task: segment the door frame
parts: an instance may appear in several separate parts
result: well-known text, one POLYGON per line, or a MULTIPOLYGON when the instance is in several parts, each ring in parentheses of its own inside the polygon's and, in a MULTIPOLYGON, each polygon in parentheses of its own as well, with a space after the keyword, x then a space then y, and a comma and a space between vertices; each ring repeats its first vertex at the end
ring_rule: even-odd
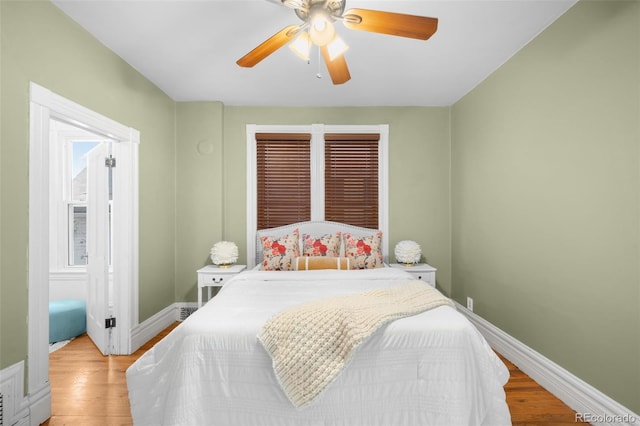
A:
POLYGON ((131 330, 138 322, 138 210, 138 158, 140 136, 139 131, 119 123, 65 98, 31 81, 30 88, 29 194, 29 207, 28 316, 28 385, 33 421, 50 417, 49 360, 48 354, 49 314, 49 158, 50 143, 49 120, 54 119, 66 122, 114 140, 113 153, 117 160, 117 172, 113 182, 114 188, 113 239, 114 255, 112 259, 114 287, 114 315, 118 321, 113 331, 112 346, 115 354, 130 354, 132 349, 131 340, 131 330))

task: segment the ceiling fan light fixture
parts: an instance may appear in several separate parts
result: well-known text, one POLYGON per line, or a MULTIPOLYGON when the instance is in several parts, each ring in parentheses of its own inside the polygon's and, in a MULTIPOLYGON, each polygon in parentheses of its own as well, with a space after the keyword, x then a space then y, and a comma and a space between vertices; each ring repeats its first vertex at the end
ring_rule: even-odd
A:
POLYGON ((306 61, 309 61, 309 57, 311 46, 311 41, 308 32, 304 31, 288 46, 297 56, 306 61))
POLYGON ((335 37, 335 29, 327 14, 322 10, 315 10, 311 16, 309 21, 310 23, 310 29, 309 31, 312 42, 320 47, 326 45, 335 37))
POLYGON ((336 34, 334 38, 327 46, 330 61, 332 61, 346 52, 350 47, 345 43, 343 39, 336 34))

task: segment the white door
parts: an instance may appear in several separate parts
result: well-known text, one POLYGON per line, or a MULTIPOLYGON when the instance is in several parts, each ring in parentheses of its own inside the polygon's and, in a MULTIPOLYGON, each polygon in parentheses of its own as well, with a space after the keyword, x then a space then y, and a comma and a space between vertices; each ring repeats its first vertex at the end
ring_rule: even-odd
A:
POLYGON ((111 168, 106 166, 105 161, 109 157, 110 147, 110 142, 103 142, 91 150, 87 155, 87 252, 88 256, 87 271, 87 333, 98 348, 105 355, 111 354, 110 330, 106 323, 109 316, 109 253, 110 239, 109 210, 110 176, 111 168))

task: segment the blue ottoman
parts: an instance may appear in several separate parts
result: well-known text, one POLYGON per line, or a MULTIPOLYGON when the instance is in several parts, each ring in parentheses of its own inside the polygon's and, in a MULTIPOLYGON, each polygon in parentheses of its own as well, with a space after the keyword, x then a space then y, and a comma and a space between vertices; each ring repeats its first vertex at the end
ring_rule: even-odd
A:
POLYGON ((69 299, 49 302, 49 343, 54 343, 60 341, 67 340, 80 335, 86 332, 86 303, 82 300, 69 299))

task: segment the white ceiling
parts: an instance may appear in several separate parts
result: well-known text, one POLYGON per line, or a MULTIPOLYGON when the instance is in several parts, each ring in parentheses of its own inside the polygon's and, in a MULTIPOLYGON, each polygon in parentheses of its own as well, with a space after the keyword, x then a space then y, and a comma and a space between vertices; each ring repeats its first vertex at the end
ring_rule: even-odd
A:
POLYGON ((345 84, 334 86, 315 53, 309 64, 295 56, 287 47, 283 47, 252 68, 240 68, 235 62, 254 47, 287 25, 300 23, 293 10, 277 4, 278 0, 52 0, 58 7, 176 101, 220 101, 228 105, 350 106, 444 106, 453 104, 477 85, 573 5, 578 0, 432 0, 347 0, 346 9, 357 7, 439 18, 438 31, 427 41, 350 30, 336 22, 337 31, 350 47, 345 55, 352 79, 345 84))

